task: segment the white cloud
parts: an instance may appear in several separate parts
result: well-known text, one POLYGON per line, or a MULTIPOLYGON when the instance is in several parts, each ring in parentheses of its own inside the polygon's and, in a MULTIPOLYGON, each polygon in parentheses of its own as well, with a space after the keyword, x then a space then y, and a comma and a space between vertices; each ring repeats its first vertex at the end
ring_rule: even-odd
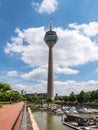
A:
POLYGON ((15 89, 19 91, 23 90, 27 92, 25 93, 46 93, 47 92, 46 83, 45 81, 40 81, 40 83, 31 85, 21 84, 17 84, 14 86, 14 90, 15 89))
POLYGON ((95 45, 95 42, 90 39, 90 37, 85 36, 81 33, 80 33, 76 30, 67 30, 67 29, 65 30, 61 28, 58 28, 56 29, 59 37, 59 41, 55 47, 55 55, 54 55, 56 62, 59 62, 59 64, 67 66, 73 66, 81 64, 84 64, 91 61, 98 60, 98 56, 97 58, 98 52, 98 47, 96 43, 95 45))
MULTIPOLYGON (((74 92, 76 94, 80 93, 82 90, 86 92, 96 90, 98 89, 98 81, 91 80, 86 82, 77 82, 73 80, 69 80, 64 82, 60 81, 55 81, 54 85, 55 87, 54 92, 55 90, 55 94, 58 93, 58 95, 68 95, 72 92, 74 92)), ((19 91, 24 90, 28 93, 45 93, 47 92, 47 88, 46 85, 47 87, 47 82, 45 81, 41 81, 40 83, 33 85, 35 84, 31 85, 17 84, 16 85, 14 88, 14 89, 18 89, 19 91)))
POLYGON ((14 77, 18 76, 18 72, 16 71, 9 71, 8 73, 7 71, 7 76, 13 77, 16 76, 14 77))
MULTIPOLYGON (((77 32, 77 29, 71 30, 60 28, 55 28, 59 38, 59 40, 55 46, 54 49, 54 66, 63 66, 64 68, 72 66, 80 65, 89 62, 93 61, 98 60, 98 48, 97 43, 94 42, 96 41, 92 41, 92 39, 88 36, 86 36, 79 32, 79 29, 77 32)), ((17 53, 21 55, 20 57, 22 61, 30 66, 40 66, 47 65, 48 57, 48 48, 44 41, 43 40, 44 35, 46 31, 44 27, 39 27, 37 28, 32 28, 26 29, 22 31, 19 29, 15 29, 19 31, 17 31, 17 36, 11 38, 11 42, 9 43, 8 41, 7 45, 4 50, 6 54, 11 54, 17 53)), ((95 24, 96 26, 98 25, 96 24, 95 24)), ((88 26, 89 28, 89 23, 88 26)), ((91 27, 90 28, 91 30, 91 27)), ((93 28, 92 29, 93 31, 93 28)))
POLYGON ((73 81, 70 80, 65 82, 57 81, 55 83, 55 92, 59 94, 60 96, 60 94, 63 95, 68 95, 72 92, 76 93, 77 94, 81 92, 82 90, 86 92, 86 91, 90 91, 97 90, 98 88, 98 81, 91 80, 86 82, 77 82, 73 80, 73 81))
MULTIPOLYGON (((45 79, 43 80, 47 80, 47 75, 48 71, 46 66, 44 67, 37 67, 37 68, 32 70, 32 71, 26 73, 20 74, 20 76, 22 79, 29 80, 34 80, 39 81, 45 79)), ((63 67, 59 68, 61 67, 56 67, 55 70, 56 73, 61 74, 71 75, 72 73, 72 75, 77 74, 80 72, 77 70, 73 70, 69 68, 61 68, 63 67)))
POLYGON ((70 68, 58 67, 56 67, 55 72, 60 74, 60 73, 69 75, 72 74, 78 74, 80 72, 78 70, 74 70, 70 68))
POLYGON ((96 72, 98 72, 98 68, 97 67, 96 72))
POLYGON ((40 27, 38 28, 32 28, 26 29, 22 31, 20 29, 16 29, 17 37, 12 37, 11 39, 12 43, 9 43, 8 41, 7 45, 4 50, 6 54, 10 54, 14 52, 17 53, 21 54, 21 57, 20 55, 21 60, 25 62, 25 63, 30 65, 31 66, 38 66, 46 63, 47 52, 48 48, 45 44, 43 40, 43 39, 45 32, 44 27, 40 27), (42 61, 43 59, 43 63, 42 61))
POLYGON ((76 25, 78 24, 74 23, 69 25, 69 27, 70 27, 77 30, 83 34, 91 37, 92 36, 96 36, 94 35, 98 34, 98 22, 92 22, 88 24, 76 25))
POLYGON ((40 68, 42 67, 38 68, 37 68, 27 73, 21 75, 20 77, 27 80, 37 80, 46 79, 47 75, 47 73, 46 68, 40 68))
MULTIPOLYGON (((72 27, 68 29, 64 29, 60 27, 53 29, 57 32, 59 39, 59 40, 55 46, 54 49, 54 69, 55 73, 62 74, 78 74, 80 70, 75 70, 71 68, 78 65, 81 65, 98 60, 98 47, 97 42, 96 42, 91 38, 94 36, 98 34, 98 30, 97 30, 92 34, 91 35, 86 31, 85 35, 84 32, 85 31, 81 31, 81 29, 77 29, 83 25, 78 25, 74 28, 75 25, 69 25, 72 27)), ((8 42, 4 50, 6 54, 13 54, 17 53, 21 56, 17 58, 19 58, 25 63, 31 67, 35 67, 37 68, 29 72, 21 74, 20 75, 21 78, 31 80, 40 80, 39 82, 42 80, 46 80, 47 76, 47 71, 48 71, 47 67, 48 59, 48 48, 43 39, 44 36, 46 31, 44 27, 39 27, 37 28, 30 28, 22 30, 21 30, 17 28, 16 30, 17 36, 11 38, 11 42, 8 42)), ((95 82, 94 80, 94 84, 88 82, 88 84, 84 83, 77 83, 74 81, 73 83, 69 82, 63 82, 57 81, 56 83, 55 81, 56 87, 56 93, 60 93, 64 94, 69 93, 72 91, 79 92, 79 91, 84 89, 85 90, 96 89, 98 85, 97 86, 97 81, 95 82)), ((95 29, 98 25, 98 23, 93 22, 85 25, 90 29, 90 31, 95 29)), ((46 89, 46 85, 41 83, 36 85, 35 84, 34 90, 36 90, 35 88, 39 86, 40 88, 38 89, 37 90, 41 90, 45 91, 46 89)), ((85 27, 82 27, 82 30, 84 30, 85 30, 85 27)))
POLYGON ((28 93, 28 92, 31 93, 35 93, 36 92, 33 88, 33 87, 29 85, 28 87, 28 85, 20 84, 16 84, 14 88, 14 89, 17 88, 15 89, 21 92, 21 90, 23 90, 28 93))
POLYGON ((55 12, 55 11, 57 8, 57 4, 58 4, 57 0, 43 0, 40 4, 35 2, 32 2, 32 6, 40 13, 46 13, 50 14, 54 12, 55 12))

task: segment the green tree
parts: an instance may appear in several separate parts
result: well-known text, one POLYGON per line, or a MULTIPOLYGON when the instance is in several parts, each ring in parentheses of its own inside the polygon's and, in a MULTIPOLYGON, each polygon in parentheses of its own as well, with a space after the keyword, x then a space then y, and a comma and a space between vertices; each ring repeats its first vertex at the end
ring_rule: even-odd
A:
POLYGON ((63 100, 66 102, 70 101, 69 100, 69 96, 63 96, 63 100))
POLYGON ((96 91, 95 90, 91 92, 91 98, 92 100, 96 99, 96 91))
POLYGON ((47 98, 47 102, 48 104, 53 102, 54 101, 50 98, 47 98))
POLYGON ((69 100, 72 102, 76 102, 77 100, 77 95, 74 94, 74 92, 72 92, 69 97, 69 100))
POLYGON ((0 82, 0 92, 6 92, 12 90, 11 86, 9 84, 0 82))
POLYGON ((9 84, 0 82, 0 101, 5 102, 13 102, 20 101, 22 98, 22 96, 18 91, 14 91, 9 84))
POLYGON ((16 102, 22 100, 22 95, 17 91, 11 90, 13 91, 11 91, 7 93, 9 101, 10 102, 16 102))
POLYGON ((98 99, 98 90, 96 90, 96 99, 98 99))
POLYGON ((89 92, 85 92, 84 97, 84 102, 86 102, 90 101, 91 97, 91 93, 89 92))
POLYGON ((41 100, 41 96, 32 96, 32 100, 35 101, 40 101, 41 100))
POLYGON ((83 103, 84 101, 85 96, 85 92, 83 91, 81 91, 80 94, 77 95, 77 100, 79 103, 83 103))

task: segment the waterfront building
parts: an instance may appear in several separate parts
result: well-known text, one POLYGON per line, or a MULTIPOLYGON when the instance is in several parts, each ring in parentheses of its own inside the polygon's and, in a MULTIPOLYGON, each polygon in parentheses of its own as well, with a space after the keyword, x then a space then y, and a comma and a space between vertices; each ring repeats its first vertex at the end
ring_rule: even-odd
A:
POLYGON ((53 68, 53 47, 56 43, 58 39, 56 32, 52 30, 52 22, 50 18, 50 30, 46 32, 45 37, 44 35, 44 40, 48 47, 49 47, 49 51, 48 66, 48 83, 47 86, 48 84, 47 89, 48 98, 51 98, 53 101, 54 97, 54 83, 53 68))
POLYGON ((33 96, 31 97, 35 96, 39 96, 43 98, 44 99, 46 99, 47 95, 47 93, 27 93, 24 95, 29 96, 33 96))

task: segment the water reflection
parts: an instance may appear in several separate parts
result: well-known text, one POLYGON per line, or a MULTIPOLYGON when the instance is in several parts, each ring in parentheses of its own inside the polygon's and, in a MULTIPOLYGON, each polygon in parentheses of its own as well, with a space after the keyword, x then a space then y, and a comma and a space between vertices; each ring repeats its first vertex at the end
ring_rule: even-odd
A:
POLYGON ((55 116, 50 114, 50 113, 42 111, 43 112, 39 111, 38 112, 34 112, 33 115, 36 121, 39 126, 40 130, 73 130, 73 129, 66 126, 61 123, 61 116, 55 116))

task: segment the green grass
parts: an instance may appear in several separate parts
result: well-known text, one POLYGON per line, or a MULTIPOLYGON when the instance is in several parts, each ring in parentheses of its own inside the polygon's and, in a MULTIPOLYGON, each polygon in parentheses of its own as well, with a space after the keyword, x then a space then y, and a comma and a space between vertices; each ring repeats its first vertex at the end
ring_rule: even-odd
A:
POLYGON ((3 104, 1 105, 6 104, 10 104, 10 102, 5 102, 7 101, 3 102, 0 102, 0 104, 3 104))

